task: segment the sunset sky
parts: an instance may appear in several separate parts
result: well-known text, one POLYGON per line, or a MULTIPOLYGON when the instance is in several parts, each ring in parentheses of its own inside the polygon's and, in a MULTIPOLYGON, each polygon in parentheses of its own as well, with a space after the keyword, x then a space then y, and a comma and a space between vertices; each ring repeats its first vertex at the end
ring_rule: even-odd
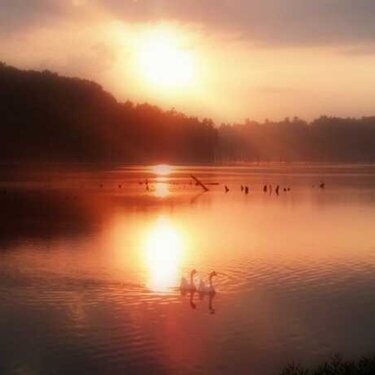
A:
POLYGON ((246 118, 261 120, 265 118, 278 119, 295 115, 308 119, 321 115, 358 116, 375 114, 375 0, 116 0, 0 0, 0 60, 20 68, 49 69, 64 75, 84 77, 96 81, 122 101, 127 99, 137 102, 147 101, 168 108, 174 107, 189 114, 211 117, 218 121, 241 121, 246 118))

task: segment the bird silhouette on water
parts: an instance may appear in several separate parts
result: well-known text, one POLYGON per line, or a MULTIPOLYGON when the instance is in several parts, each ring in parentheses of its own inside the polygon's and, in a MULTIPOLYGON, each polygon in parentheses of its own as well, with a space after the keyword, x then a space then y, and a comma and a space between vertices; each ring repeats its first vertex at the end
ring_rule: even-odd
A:
POLYGON ((225 193, 228 193, 230 190, 226 184, 225 187, 225 193))

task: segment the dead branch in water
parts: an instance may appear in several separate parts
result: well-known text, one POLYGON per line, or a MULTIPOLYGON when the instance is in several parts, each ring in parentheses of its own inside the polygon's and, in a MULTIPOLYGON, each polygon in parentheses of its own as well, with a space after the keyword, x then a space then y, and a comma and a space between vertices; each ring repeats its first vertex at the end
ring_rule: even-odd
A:
POLYGON ((198 178, 193 175, 191 175, 191 178, 195 180, 193 181, 195 181, 197 185, 201 186, 204 190, 206 192, 210 190, 198 179, 198 178))

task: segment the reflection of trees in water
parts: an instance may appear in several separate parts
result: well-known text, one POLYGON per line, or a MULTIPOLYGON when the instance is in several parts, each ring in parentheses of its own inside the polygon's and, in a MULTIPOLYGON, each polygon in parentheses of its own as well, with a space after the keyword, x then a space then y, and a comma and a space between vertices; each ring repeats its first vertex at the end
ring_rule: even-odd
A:
MULTIPOLYGON (((116 193, 117 189, 91 192, 84 189, 53 189, 49 190, 41 188, 37 190, 8 189, 0 188, 0 205, 2 213, 0 217, 0 248, 4 249, 11 243, 16 241, 56 239, 64 237, 73 237, 87 234, 99 225, 103 225, 111 216, 120 210, 126 211, 135 209, 147 211, 151 208, 157 208, 162 212, 168 212, 175 207, 188 206, 200 200, 196 199, 191 200, 191 195, 172 195, 162 199, 149 195, 141 194, 129 195, 116 193)), ((201 202, 201 204, 210 204, 210 200, 201 202)))
POLYGON ((2 214, 0 217, 0 245, 5 247, 10 242, 26 239, 46 239, 69 236, 77 236, 87 232, 98 218, 91 215, 92 211, 83 202, 78 195, 71 193, 58 193, 43 191, 31 191, 27 192, 17 191, 4 191, 0 196, 0 203, 2 214))

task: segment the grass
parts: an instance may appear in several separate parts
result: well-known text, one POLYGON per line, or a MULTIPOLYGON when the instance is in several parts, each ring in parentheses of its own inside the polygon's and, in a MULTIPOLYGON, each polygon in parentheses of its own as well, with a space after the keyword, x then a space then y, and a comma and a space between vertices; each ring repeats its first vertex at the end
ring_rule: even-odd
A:
POLYGON ((357 361, 348 361, 344 360, 339 356, 334 356, 331 360, 324 363, 320 365, 315 368, 305 368, 299 365, 292 364, 285 368, 281 373, 281 375, 375 375, 375 357, 364 357, 357 361))

